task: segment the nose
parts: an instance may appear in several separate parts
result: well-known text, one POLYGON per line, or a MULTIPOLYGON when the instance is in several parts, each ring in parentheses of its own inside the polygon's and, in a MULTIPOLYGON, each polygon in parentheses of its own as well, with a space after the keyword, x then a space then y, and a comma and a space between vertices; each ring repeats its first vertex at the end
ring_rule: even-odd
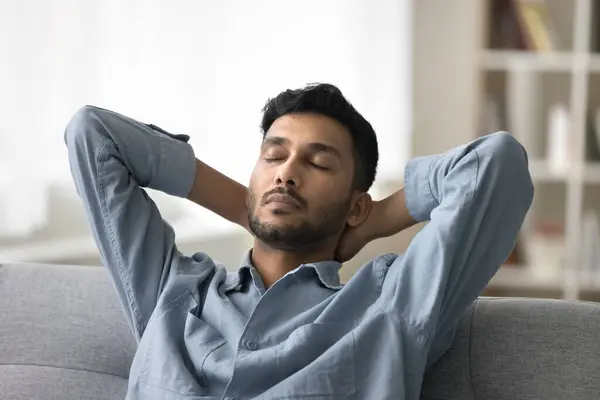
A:
POLYGON ((278 167, 275 177, 275 185, 281 185, 292 186, 296 188, 300 187, 301 183, 301 172, 297 162, 294 158, 290 158, 283 163, 278 167))

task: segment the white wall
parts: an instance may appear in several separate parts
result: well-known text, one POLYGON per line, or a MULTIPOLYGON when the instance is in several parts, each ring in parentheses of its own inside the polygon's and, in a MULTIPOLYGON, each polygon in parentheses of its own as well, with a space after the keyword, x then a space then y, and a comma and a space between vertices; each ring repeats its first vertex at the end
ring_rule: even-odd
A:
POLYGON ((480 0, 456 0, 450 1, 428 0, 419 0, 414 2, 414 43, 412 60, 414 73, 413 100, 413 124, 412 155, 417 156, 442 152, 475 139, 476 125, 479 113, 478 95, 479 71, 478 49, 483 38, 481 31, 484 2, 480 0))
MULTIPOLYGON (((24 228, 26 216, 41 215, 39 222, 47 224, 31 239, 55 238, 67 229, 55 215, 50 215, 47 197, 51 185, 64 193, 72 193, 62 133, 71 114, 83 104, 96 104, 160 126, 168 130, 189 133, 198 157, 242 183, 246 183, 258 149, 260 111, 267 98, 285 89, 316 81, 327 81, 338 85, 378 131, 381 153, 380 176, 383 180, 401 180, 403 167, 410 155, 412 114, 411 105, 411 1, 311 0, 300 2, 224 0, 215 2, 185 0, 174 3, 134 0, 52 0, 0 0, 0 53, 6 62, 0 63, 0 109, 4 110, 0 125, 0 198, 14 200, 0 203, 0 240, 14 244, 17 238, 2 236, 2 228, 9 227, 7 216, 24 228)), ((183 206, 187 216, 198 219, 198 226, 227 226, 224 222, 188 202, 163 199, 163 209, 183 206)), ((80 234, 83 228, 80 223, 70 234, 80 234)))
POLYGON ((65 153, 61 137, 63 127, 74 110, 82 104, 95 103, 143 119, 165 124, 172 130, 190 132, 198 152, 207 149, 205 157, 220 165, 236 179, 247 181, 250 162, 246 145, 256 147, 260 109, 268 97, 284 89, 315 81, 328 81, 338 85, 377 128, 382 144, 382 172, 387 176, 401 168, 406 160, 410 143, 410 2, 351 0, 307 1, 295 3, 272 0, 254 1, 231 0, 216 2, 181 1, 175 6, 164 2, 132 1, 23 0, 2 2, 0 16, 3 28, 2 54, 10 63, 3 63, 0 78, 3 89, 0 101, 7 113, 2 121, 3 145, 20 160, 32 152, 44 154, 54 175, 65 176, 65 153), (242 146, 229 159, 212 150, 226 148, 233 136, 242 146), (229 160, 242 158, 248 165, 234 166, 229 160), (23 143, 22 136, 35 137, 35 143, 23 143))

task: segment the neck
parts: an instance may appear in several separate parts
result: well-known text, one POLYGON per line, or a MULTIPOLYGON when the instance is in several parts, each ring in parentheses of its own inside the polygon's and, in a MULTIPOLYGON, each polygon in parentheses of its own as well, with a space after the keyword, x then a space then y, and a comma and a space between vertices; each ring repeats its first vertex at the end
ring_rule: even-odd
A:
POLYGON ((330 243, 326 243, 322 246, 295 250, 284 250, 276 249, 267 245, 259 240, 255 238, 252 253, 252 261, 262 278, 266 289, 268 288, 287 273, 296 268, 302 264, 330 260, 334 259, 335 246, 330 243))

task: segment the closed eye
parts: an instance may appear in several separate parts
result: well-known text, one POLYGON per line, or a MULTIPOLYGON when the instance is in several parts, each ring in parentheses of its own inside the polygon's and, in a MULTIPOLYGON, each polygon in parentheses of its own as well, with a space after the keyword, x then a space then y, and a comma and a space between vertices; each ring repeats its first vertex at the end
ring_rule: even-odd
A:
POLYGON ((281 157, 272 157, 270 158, 264 158, 264 161, 268 163, 276 162, 281 161, 284 159, 281 157))
POLYGON ((314 163, 310 163, 314 168, 318 168, 317 169, 326 171, 330 169, 330 168, 319 165, 314 163))

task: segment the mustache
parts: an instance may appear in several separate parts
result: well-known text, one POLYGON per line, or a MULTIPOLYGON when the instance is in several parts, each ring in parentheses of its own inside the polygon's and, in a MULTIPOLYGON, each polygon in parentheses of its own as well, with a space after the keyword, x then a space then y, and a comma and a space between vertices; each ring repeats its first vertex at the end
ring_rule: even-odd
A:
POLYGON ((262 197, 261 205, 264 205, 266 203, 266 199, 273 194, 288 195, 295 199, 301 206, 306 207, 306 200, 299 195, 293 188, 287 187, 277 187, 264 194, 262 197))

